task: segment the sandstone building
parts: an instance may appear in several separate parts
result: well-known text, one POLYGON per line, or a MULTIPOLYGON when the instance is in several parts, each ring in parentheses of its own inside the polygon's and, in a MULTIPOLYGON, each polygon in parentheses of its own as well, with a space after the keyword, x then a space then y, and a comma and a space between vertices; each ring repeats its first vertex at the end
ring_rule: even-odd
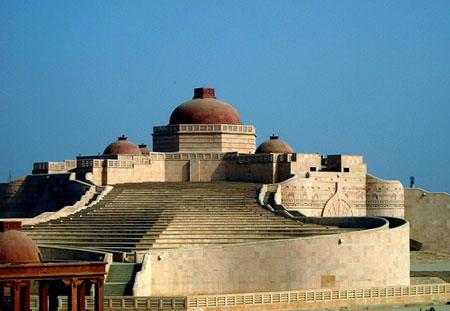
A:
POLYGON ((136 296, 209 295, 254 292, 364 288, 382 286, 409 286, 409 224, 405 219, 405 190, 399 181, 381 179, 369 174, 362 155, 321 155, 295 152, 287 142, 274 135, 257 147, 255 126, 241 123, 238 111, 231 105, 217 99, 213 88, 194 89, 194 98, 174 108, 167 125, 153 127, 152 148, 135 144, 123 135, 106 147, 102 155, 82 156, 60 162, 34 162, 32 175, 0 188, 1 203, 0 216, 22 218, 24 230, 38 244, 64 248, 89 249, 112 254, 116 260, 133 261, 141 265, 128 291, 136 296))
POLYGON ((141 148, 123 136, 106 147, 102 155, 88 156, 78 156, 76 160, 67 160, 63 162, 52 162, 34 163, 33 174, 49 174, 70 172, 75 174, 77 180, 86 181, 100 186, 124 183, 147 182, 182 182, 239 181, 272 184, 277 183, 280 187, 281 203, 289 209, 298 211, 306 216, 384 216, 403 217, 403 187, 399 181, 385 181, 370 175, 361 155, 327 155, 296 153, 287 143, 275 136, 264 142, 256 149, 256 131, 254 126, 241 124, 238 112, 230 105, 216 99, 214 88, 199 88, 195 90, 193 99, 176 107, 172 113, 168 125, 153 127, 153 150, 149 151, 146 146, 141 148))

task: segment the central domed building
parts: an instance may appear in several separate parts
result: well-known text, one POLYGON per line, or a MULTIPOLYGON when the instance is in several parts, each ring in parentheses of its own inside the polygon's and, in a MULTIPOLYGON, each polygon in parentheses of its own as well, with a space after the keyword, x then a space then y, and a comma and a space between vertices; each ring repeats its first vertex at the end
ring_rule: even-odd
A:
POLYGON ((242 125, 239 114, 233 106, 220 100, 216 99, 214 88, 195 88, 193 99, 183 103, 174 109, 170 117, 169 124, 165 126, 157 126, 153 128, 153 152, 229 152, 254 153, 256 146, 256 135, 255 128, 250 125, 242 125))

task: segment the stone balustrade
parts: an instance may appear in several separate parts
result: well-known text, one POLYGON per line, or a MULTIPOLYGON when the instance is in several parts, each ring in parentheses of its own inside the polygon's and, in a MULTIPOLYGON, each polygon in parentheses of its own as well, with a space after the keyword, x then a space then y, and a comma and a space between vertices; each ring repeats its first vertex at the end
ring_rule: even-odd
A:
POLYGON ((237 125, 215 124, 175 124, 177 125, 157 126, 153 127, 153 134, 156 135, 174 133, 181 133, 204 132, 212 132, 231 133, 235 134, 239 133, 252 134, 256 134, 255 127, 250 125, 237 125))
POLYGON ((378 287, 370 288, 359 288, 336 290, 314 290, 298 291, 255 293, 248 293, 228 295, 215 295, 193 296, 188 296, 188 310, 220 309, 226 307, 239 307, 247 309, 257 309, 262 310, 261 307, 265 305, 264 309, 276 309, 275 305, 283 304, 290 307, 325 307, 323 306, 333 307, 353 305, 363 305, 372 302, 378 302, 378 304, 417 303, 434 300, 443 301, 450 298, 450 283, 445 283, 441 284, 429 284, 409 286, 378 287))
MULTIPOLYGON (((442 301, 443 303, 450 298, 450 283, 441 284, 428 284, 409 286, 381 287, 367 288, 357 288, 337 290, 315 290, 299 291, 252 293, 248 293, 221 295, 207 295, 171 297, 135 297, 127 296, 105 297, 104 302, 105 310, 190 310, 221 310, 227 307, 231 309, 260 310, 300 307, 318 308, 347 306, 354 305, 366 305, 370 303, 383 304, 406 304, 442 301)), ((31 296, 31 310, 38 310, 39 296, 31 296)), ((86 310, 94 310, 94 297, 86 297, 86 310)), ((59 305, 63 307, 68 304, 66 297, 59 297, 59 305)))

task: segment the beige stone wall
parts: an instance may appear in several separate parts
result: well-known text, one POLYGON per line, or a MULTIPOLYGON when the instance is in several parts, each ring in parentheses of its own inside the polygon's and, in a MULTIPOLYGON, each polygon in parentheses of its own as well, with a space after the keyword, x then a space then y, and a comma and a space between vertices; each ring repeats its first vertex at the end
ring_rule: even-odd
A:
POLYGON ((154 127, 153 134, 153 150, 160 152, 231 152, 254 153, 256 146, 256 134, 253 126, 245 125, 204 124, 180 124, 178 125, 171 125, 154 127))
POLYGON ((84 176, 79 179, 90 181, 96 185, 106 185, 106 180, 104 180, 104 174, 106 174, 106 168, 100 167, 96 167, 89 170, 84 169, 82 173, 80 174, 84 176))
POLYGON ((346 172, 344 170, 348 169, 350 173, 361 173, 366 174, 367 172, 367 165, 364 163, 363 156, 347 155, 341 155, 341 161, 342 171, 346 172))
MULTIPOLYGON (((224 160, 206 160, 202 161, 199 161, 199 177, 200 177, 198 181, 214 181, 227 180, 228 165, 228 161, 224 160)), ((198 180, 193 180, 191 177, 191 181, 196 181, 198 180)))
POLYGON ((308 289, 362 287, 397 285, 409 285, 409 228, 408 223, 393 229, 383 228, 324 236, 320 236, 235 245, 200 248, 164 250, 150 252, 151 272, 147 277, 151 278, 151 289, 146 295, 163 296, 205 294, 295 290, 308 289))
POLYGON ((398 181, 394 180, 383 180, 368 174, 366 179, 367 197, 367 216, 386 216, 402 218, 404 217, 404 192, 402 184, 398 181))
POLYGON ((164 172, 165 168, 164 161, 156 161, 151 164, 145 165, 133 165, 132 167, 124 168, 119 168, 111 167, 107 169, 106 174, 106 184, 112 185, 116 184, 134 182, 164 181, 165 177, 165 173, 164 172))
POLYGON ((287 209, 292 210, 296 210, 307 216, 362 216, 366 215, 365 173, 323 172, 308 172, 307 177, 296 176, 286 181, 281 183, 281 201, 283 206, 287 209))
POLYGON ((165 161, 165 181, 170 182, 177 182, 190 181, 190 161, 188 160, 172 160, 168 161, 165 161))
POLYGON ((87 180, 92 182, 97 185, 111 185, 120 183, 135 182, 158 181, 164 181, 165 177, 165 163, 163 155, 159 154, 153 154, 149 156, 116 155, 114 159, 92 158, 84 158, 77 161, 77 178, 83 180, 87 180))
POLYGON ((294 159, 291 163, 291 172, 293 175, 300 176, 306 176, 304 175, 312 169, 310 168, 315 168, 318 172, 321 168, 321 155, 319 154, 308 154, 296 153, 295 156, 295 162, 294 159))
POLYGON ((423 249, 441 252, 446 252, 450 253, 450 195, 447 193, 434 193, 419 189, 405 189, 405 218, 410 222, 411 230, 411 238, 423 243, 423 249))
POLYGON ((276 155, 257 154, 253 155, 244 154, 240 154, 235 157, 230 158, 228 161, 228 166, 227 179, 232 181, 258 182, 263 183, 273 183, 275 179, 275 175, 276 159, 276 155))

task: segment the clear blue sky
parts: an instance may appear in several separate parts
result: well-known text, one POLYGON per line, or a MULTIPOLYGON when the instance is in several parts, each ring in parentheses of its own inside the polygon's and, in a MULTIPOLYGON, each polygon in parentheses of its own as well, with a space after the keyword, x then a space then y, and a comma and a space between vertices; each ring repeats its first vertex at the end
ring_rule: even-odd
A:
POLYGON ((398 179, 407 184, 410 176, 415 175, 418 186, 434 191, 450 191, 450 1, 409 1, 0 1, 0 128, 3 140, 0 155, 0 181, 7 181, 9 169, 14 179, 30 173, 33 162, 72 159, 78 154, 96 154, 123 132, 135 143, 145 142, 150 145, 152 126, 167 124, 171 111, 180 103, 191 98, 194 87, 213 86, 219 98, 232 104, 239 110, 243 123, 256 125, 259 144, 274 132, 290 143, 297 152, 332 154, 363 154, 370 173, 385 179, 398 179))

